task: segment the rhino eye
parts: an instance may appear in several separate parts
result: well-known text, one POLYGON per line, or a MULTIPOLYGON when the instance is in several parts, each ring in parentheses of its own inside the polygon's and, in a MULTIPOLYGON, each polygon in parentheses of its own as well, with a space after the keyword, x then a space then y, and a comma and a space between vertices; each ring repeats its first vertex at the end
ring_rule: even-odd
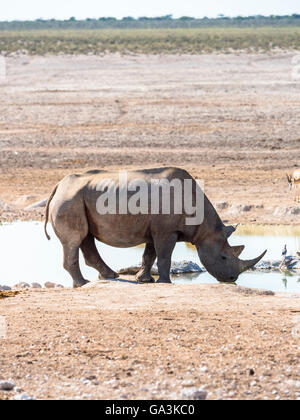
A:
POLYGON ((223 259, 221 260, 226 260, 228 258, 225 256, 220 257, 223 259))

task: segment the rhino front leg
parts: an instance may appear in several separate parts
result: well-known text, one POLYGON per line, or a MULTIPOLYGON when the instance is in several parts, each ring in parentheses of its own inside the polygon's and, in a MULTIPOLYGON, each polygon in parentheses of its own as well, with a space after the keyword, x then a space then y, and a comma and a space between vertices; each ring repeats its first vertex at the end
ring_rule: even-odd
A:
POLYGON ((112 279, 120 276, 110 268, 106 264, 102 259, 96 247, 95 242, 95 238, 89 233, 82 243, 80 247, 82 251, 87 265, 95 269, 99 272, 99 279, 112 279))
POLYGON ((175 232, 167 237, 159 237, 155 239, 155 247, 157 255, 158 261, 157 261, 159 276, 157 283, 172 283, 170 277, 171 260, 172 254, 178 238, 178 236, 175 232))
POLYGON ((86 284, 88 283, 88 281, 84 279, 80 269, 79 262, 79 247, 69 246, 71 245, 65 244, 63 245, 64 257, 64 261, 63 265, 66 270, 68 271, 71 276, 73 280, 73 287, 76 288, 81 287, 86 284))
POLYGON ((154 245, 150 243, 147 243, 145 249, 143 256, 142 262, 142 266, 140 270, 136 275, 136 280, 141 283, 154 283, 154 279, 151 275, 151 270, 156 258, 156 253, 154 245))

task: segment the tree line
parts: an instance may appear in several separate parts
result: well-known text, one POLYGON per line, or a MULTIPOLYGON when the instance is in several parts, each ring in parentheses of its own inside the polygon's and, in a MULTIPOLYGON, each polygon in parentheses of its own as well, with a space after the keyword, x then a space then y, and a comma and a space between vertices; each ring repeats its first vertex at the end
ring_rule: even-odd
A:
POLYGON ((300 26, 300 14, 292 14, 294 15, 280 16, 275 15, 267 16, 260 15, 244 17, 240 16, 236 17, 228 17, 220 15, 216 18, 209 18, 205 17, 200 19, 187 16, 183 16, 179 18, 175 18, 171 15, 167 15, 158 17, 143 17, 135 18, 130 16, 119 19, 112 17, 88 18, 84 20, 77 20, 74 16, 67 20, 60 20, 52 19, 48 20, 38 19, 34 21, 20 21, 0 22, 0 30, 20 30, 63 29, 146 29, 191 28, 224 27, 259 27, 272 26, 277 27, 296 26, 300 26))

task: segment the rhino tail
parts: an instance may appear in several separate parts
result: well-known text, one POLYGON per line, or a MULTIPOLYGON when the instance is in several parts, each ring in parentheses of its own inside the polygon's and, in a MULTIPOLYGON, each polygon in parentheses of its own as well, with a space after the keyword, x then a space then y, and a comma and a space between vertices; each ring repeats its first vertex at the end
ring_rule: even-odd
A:
POLYGON ((49 210, 50 204, 53 198, 56 193, 58 186, 57 184, 55 188, 49 198, 47 203, 45 217, 45 221, 44 228, 45 234, 48 240, 52 239, 51 238, 48 233, 47 230, 47 226, 49 219, 49 210))

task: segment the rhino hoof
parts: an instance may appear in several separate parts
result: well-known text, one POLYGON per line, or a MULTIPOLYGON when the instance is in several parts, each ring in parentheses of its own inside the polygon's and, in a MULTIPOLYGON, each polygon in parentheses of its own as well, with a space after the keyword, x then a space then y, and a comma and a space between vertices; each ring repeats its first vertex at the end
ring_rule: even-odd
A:
POLYGON ((172 284, 171 280, 169 279, 161 279, 159 278, 156 283, 161 284, 172 284))
POLYGON ((99 274, 98 278, 100 279, 98 280, 113 279, 118 278, 119 276, 119 274, 113 271, 103 274, 99 274))
POLYGON ((85 280, 83 280, 79 282, 74 282, 73 284, 73 288, 79 288, 89 283, 89 281, 85 280))
POLYGON ((155 281, 153 277, 149 277, 145 278, 146 277, 142 278, 144 277, 136 277, 137 282, 141 284, 151 283, 155 283, 155 281))

